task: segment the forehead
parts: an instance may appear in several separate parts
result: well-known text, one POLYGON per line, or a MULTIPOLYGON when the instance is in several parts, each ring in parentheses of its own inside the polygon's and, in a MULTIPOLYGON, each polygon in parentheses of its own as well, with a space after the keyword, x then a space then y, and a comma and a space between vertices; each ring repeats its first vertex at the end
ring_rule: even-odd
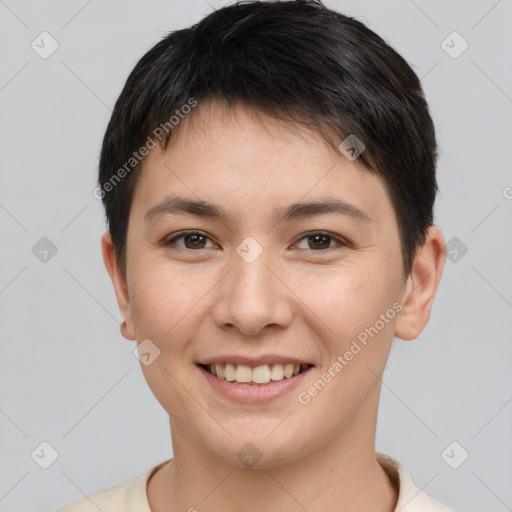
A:
POLYGON ((284 121, 241 107, 229 111, 219 103, 209 102, 198 106, 190 118, 186 119, 167 151, 163 152, 159 146, 153 149, 145 159, 133 199, 133 208, 141 203, 147 208, 153 207, 170 194, 221 204, 227 214, 256 213, 260 216, 266 212, 276 211, 275 205, 334 196, 349 202, 363 211, 384 210, 393 213, 389 197, 381 178, 335 150, 317 133, 302 125, 284 121))

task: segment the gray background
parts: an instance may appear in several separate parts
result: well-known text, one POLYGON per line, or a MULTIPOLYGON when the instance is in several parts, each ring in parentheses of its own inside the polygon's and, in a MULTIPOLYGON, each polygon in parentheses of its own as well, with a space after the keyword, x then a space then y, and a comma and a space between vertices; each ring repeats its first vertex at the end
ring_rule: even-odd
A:
MULTIPOLYGON (((0 0, 0 62, 1 148, 0 218, 2 238, 0 285, 1 344, 0 367, 0 512, 49 511, 99 489, 135 478, 149 467, 172 456, 167 417, 148 388, 133 352, 135 344, 121 338, 115 297, 101 259, 100 240, 104 227, 102 207, 92 194, 100 144, 113 105, 128 74, 138 59, 169 31, 190 25, 224 2, 199 0, 187 2, 155 1, 42 1, 0 0), (30 47, 33 40, 42 47, 40 32, 48 31, 60 46, 45 60, 30 47), (40 442, 50 442, 59 456, 47 470, 38 465, 51 462, 51 450, 40 442), (58 251, 45 253, 41 237, 49 238, 58 251)), ((326 2, 328 6, 360 18, 398 50, 411 63, 422 80, 435 122, 440 146, 439 183, 436 222, 443 229, 452 261, 447 262, 430 324, 418 340, 411 342, 396 340, 384 379, 376 448, 401 460, 419 488, 461 511, 512 510, 512 393, 510 363, 512 352, 512 274, 510 270, 512 189, 510 138, 512 105, 512 2, 508 0, 454 1, 336 1, 326 2), (470 47, 455 59, 465 43, 456 36, 446 37, 456 30, 470 47)))

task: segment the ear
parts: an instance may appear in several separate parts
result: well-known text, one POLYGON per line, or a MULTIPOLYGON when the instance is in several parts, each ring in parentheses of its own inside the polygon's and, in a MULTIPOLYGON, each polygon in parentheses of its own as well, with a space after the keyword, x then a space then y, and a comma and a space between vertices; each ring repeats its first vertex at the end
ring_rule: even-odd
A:
POLYGON ((446 258, 446 251, 443 234, 439 228, 432 226, 427 233, 425 243, 417 249, 411 272, 407 279, 402 298, 402 307, 395 325, 395 336, 405 340, 411 340, 417 337, 425 327, 429 319, 433 302, 439 283, 446 258))
POLYGON ((115 251, 110 234, 107 231, 102 237, 102 250, 104 263, 112 281, 114 288, 119 308, 124 320, 121 326, 121 332, 124 337, 129 340, 136 340, 134 326, 130 305, 130 299, 126 279, 118 264, 115 251))

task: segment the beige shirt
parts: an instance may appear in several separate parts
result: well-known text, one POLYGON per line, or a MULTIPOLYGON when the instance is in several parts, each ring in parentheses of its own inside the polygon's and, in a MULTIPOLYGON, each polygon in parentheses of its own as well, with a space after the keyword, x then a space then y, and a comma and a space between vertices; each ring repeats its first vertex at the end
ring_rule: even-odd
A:
MULTIPOLYGON (((85 497, 64 507, 56 512, 96 512, 100 510, 104 512, 151 512, 146 492, 148 480, 155 471, 169 461, 165 461, 151 468, 131 482, 113 486, 85 497)), ((385 470, 396 487, 399 495, 395 512, 455 512, 454 510, 432 499, 422 491, 415 487, 405 468, 397 461, 386 455, 378 453, 377 460, 385 470)))

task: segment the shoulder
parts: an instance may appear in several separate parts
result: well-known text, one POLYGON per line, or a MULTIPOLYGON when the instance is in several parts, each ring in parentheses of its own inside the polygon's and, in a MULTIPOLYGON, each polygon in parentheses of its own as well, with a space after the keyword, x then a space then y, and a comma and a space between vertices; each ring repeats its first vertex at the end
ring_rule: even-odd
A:
POLYGON ((105 512, 151 512, 147 497, 147 482, 151 477, 160 467, 169 461, 165 461, 147 470, 132 481, 112 486, 105 489, 86 496, 65 506, 56 512, 98 512, 98 510, 105 512))
POLYGON ((397 504, 395 510, 402 512, 456 512, 455 510, 435 500, 419 489, 414 484, 405 468, 396 460, 382 453, 378 453, 377 458, 378 462, 385 470, 390 478, 396 486, 399 494, 397 504))

